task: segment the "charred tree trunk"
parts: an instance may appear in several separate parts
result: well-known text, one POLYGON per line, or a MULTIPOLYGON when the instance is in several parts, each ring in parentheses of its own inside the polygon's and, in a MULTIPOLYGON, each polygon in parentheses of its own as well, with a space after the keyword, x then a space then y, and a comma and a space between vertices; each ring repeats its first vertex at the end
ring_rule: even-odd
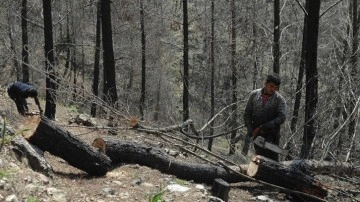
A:
POLYGON ((276 185, 305 193, 316 196, 320 198, 324 198, 327 194, 327 190, 318 182, 311 176, 305 174, 297 169, 279 163, 267 158, 260 156, 255 156, 252 161, 249 165, 247 173, 250 176, 262 181, 271 183, 276 185))
POLYGON ((105 175, 111 166, 111 160, 107 156, 102 153, 98 151, 93 147, 89 145, 77 138, 73 136, 67 131, 63 129, 58 127, 45 117, 41 117, 41 120, 33 135, 28 139, 30 143, 34 144, 44 151, 48 151, 48 152, 65 160, 71 165, 88 173, 91 175, 100 176, 105 175))
POLYGON ((136 163, 140 165, 147 166, 168 174, 172 174, 180 178, 187 180, 193 180, 197 182, 204 183, 213 183, 216 178, 220 178, 230 183, 244 181, 245 179, 235 173, 218 166, 203 164, 189 163, 181 161, 170 156, 165 153, 157 148, 144 146, 136 143, 120 141, 115 139, 105 138, 104 140, 106 144, 106 155, 110 158, 113 163, 136 163))

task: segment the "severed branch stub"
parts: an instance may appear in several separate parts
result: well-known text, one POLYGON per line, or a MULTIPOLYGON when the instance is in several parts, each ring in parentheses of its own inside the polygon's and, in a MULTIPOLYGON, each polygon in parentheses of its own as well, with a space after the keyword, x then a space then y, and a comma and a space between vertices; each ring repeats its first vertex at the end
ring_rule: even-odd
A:
POLYGON ((129 118, 129 123, 132 128, 138 128, 139 124, 138 118, 134 116, 133 116, 129 118))
POLYGON ((214 183, 211 189, 212 196, 214 196, 221 199, 226 202, 228 201, 229 193, 231 186, 225 181, 219 178, 218 178, 214 180, 214 183))

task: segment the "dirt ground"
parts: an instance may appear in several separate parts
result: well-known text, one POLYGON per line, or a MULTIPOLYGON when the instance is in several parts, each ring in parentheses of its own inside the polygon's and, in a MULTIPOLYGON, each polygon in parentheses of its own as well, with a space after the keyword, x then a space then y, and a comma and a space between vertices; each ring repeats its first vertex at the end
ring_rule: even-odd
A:
MULTIPOLYGON (((25 201, 29 202, 42 201, 69 201, 73 202, 92 201, 104 202, 117 201, 147 201, 157 193, 161 193, 161 201, 174 202, 202 202, 209 201, 211 185, 201 184, 190 181, 186 181, 144 166, 133 164, 118 165, 111 170, 103 177, 93 177, 67 164, 67 162, 46 152, 45 157, 54 170, 54 174, 52 178, 31 170, 24 159, 21 163, 10 150, 9 136, 0 152, 0 201, 25 201), (176 185, 187 190, 172 190, 169 185, 176 185)), ((96 129, 80 126, 74 123, 69 124, 70 117, 75 116, 66 107, 58 106, 56 123, 67 130, 72 134, 90 145, 95 138, 112 135, 120 140, 132 141, 153 146, 164 144, 162 140, 155 136, 128 130, 118 130, 115 134, 109 134, 107 130, 96 129)), ((285 194, 273 188, 254 182, 244 182, 232 184, 229 194, 229 202, 250 201, 286 201, 285 194)), ((2 117, 6 119, 6 125, 14 128, 18 135, 31 135, 37 124, 38 116, 33 116, 25 118, 17 114, 14 103, 5 95, 0 94, 0 112, 2 117)), ((358 177, 345 178, 340 179, 333 176, 322 176, 322 180, 328 184, 331 188, 328 201, 360 201, 359 190, 360 182, 358 177), (345 186, 347 191, 341 191, 345 186)), ((179 155, 186 161, 202 162, 190 155, 186 156, 179 155)), ((105 126, 108 120, 95 119, 97 125, 105 126)), ((36 106, 30 100, 29 104, 30 110, 36 110, 36 106)), ((165 149, 177 150, 170 145, 165 143, 165 149)), ((125 122, 120 124, 127 126, 125 122)))

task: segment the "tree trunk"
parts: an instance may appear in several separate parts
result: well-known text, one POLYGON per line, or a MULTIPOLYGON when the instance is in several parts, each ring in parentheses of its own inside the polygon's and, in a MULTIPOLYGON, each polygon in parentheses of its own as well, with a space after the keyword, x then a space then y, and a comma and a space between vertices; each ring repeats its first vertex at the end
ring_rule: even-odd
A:
POLYGON ((311 146, 315 137, 316 133, 316 129, 318 94, 318 81, 317 58, 318 38, 319 24, 320 0, 307 0, 306 2, 308 10, 308 18, 306 30, 306 58, 305 62, 306 76, 306 87, 305 110, 305 122, 303 138, 303 142, 301 150, 301 158, 311 158, 312 155, 311 150, 311 146))
POLYGON ((115 63, 113 47, 112 32, 111 9, 111 4, 110 0, 101 0, 101 13, 102 33, 103 51, 104 49, 103 56, 103 66, 104 64, 103 71, 103 88, 104 100, 109 104, 114 105, 111 107, 114 107, 118 100, 116 84, 116 80, 115 63))
POLYGON ((73 136, 67 131, 63 129, 58 127, 45 117, 41 117, 41 120, 33 135, 28 138, 29 142, 37 146, 44 151, 48 151, 48 152, 65 160, 71 165, 88 173, 95 176, 100 176, 105 175, 111 166, 111 160, 105 155, 93 147, 89 145, 77 138, 73 136))
MULTIPOLYGON (((214 27, 215 23, 214 12, 214 0, 211 0, 211 39, 210 56, 211 78, 210 83, 211 81, 210 88, 211 93, 210 98, 211 98, 210 115, 210 119, 214 118, 215 112, 215 65, 215 51, 214 53, 215 45, 215 34, 214 27)), ((213 120, 210 124, 210 135, 208 136, 213 136, 214 134, 214 122, 213 120)), ((213 138, 210 138, 208 144, 208 150, 211 151, 213 142, 213 138)))
POLYGON ((274 8, 274 30, 273 53, 273 60, 274 58, 273 67, 273 72, 279 74, 280 72, 280 59, 281 55, 280 50, 280 0, 274 0, 274 4, 273 2, 274 8))
POLYGON ((327 190, 325 190, 323 186, 312 177, 301 172, 298 169, 286 166, 270 159, 260 156, 255 156, 250 163, 247 172, 248 175, 262 181, 271 183, 276 185, 305 193, 316 196, 320 198, 323 198, 327 196, 327 190))
MULTIPOLYGON (((352 88, 348 89, 353 93, 348 93, 350 94, 348 104, 349 102, 348 111, 351 112, 355 109, 355 104, 357 100, 359 93, 358 87, 359 83, 358 66, 358 55, 359 40, 358 31, 359 27, 358 18, 358 1, 356 0, 352 0, 352 26, 353 30, 352 35, 352 51, 350 59, 351 64, 350 65, 350 80, 352 88)), ((350 140, 354 135, 355 135, 357 118, 356 119, 358 113, 352 113, 354 114, 350 115, 350 119, 348 127, 348 134, 350 140)), ((349 150, 350 149, 349 153, 351 154, 351 150, 353 150, 355 146, 351 145, 350 146, 349 150)))
POLYGON ((28 43, 28 39, 27 20, 27 0, 22 0, 21 18, 22 34, 22 75, 22 80, 24 83, 28 83, 29 81, 29 60, 28 43))
MULTIPOLYGON (((305 57, 306 53, 307 29, 307 24, 308 16, 305 12, 304 15, 304 23, 303 28, 304 26, 301 51, 301 55, 300 60, 299 69, 296 87, 295 97, 293 113, 292 114, 290 128, 291 134, 295 133, 297 129, 296 127, 298 119, 300 108, 302 93, 303 81, 305 66, 305 62, 306 58, 305 57)), ((294 147, 291 140, 288 140, 290 141, 286 144, 286 148, 289 152, 289 154, 286 158, 291 161, 290 157, 291 158, 293 151, 292 151, 294 147)), ((306 10, 307 10, 308 5, 305 6, 306 10)))
POLYGON ((96 105, 97 107, 96 99, 98 97, 99 80, 100 66, 100 53, 101 33, 101 5, 98 1, 97 6, 97 10, 96 29, 96 39, 95 44, 96 42, 95 48, 94 67, 94 74, 92 86, 92 91, 94 95, 95 96, 94 101, 91 106, 91 116, 94 117, 96 116, 96 105))
POLYGON ((140 13, 141 23, 140 21, 141 27, 141 40, 142 50, 141 55, 142 55, 141 82, 141 88, 140 107, 139 105, 140 113, 140 117, 142 121, 144 118, 145 97, 146 93, 146 88, 145 90, 146 84, 146 42, 145 37, 146 39, 145 32, 145 25, 144 20, 145 22, 144 9, 144 0, 141 0, 140 3, 140 13))
POLYGON ((184 69, 183 76, 183 121, 185 121, 189 119, 189 55, 188 57, 189 53, 188 34, 189 34, 188 29, 188 4, 187 0, 183 0, 183 45, 184 43, 183 52, 183 71, 184 69))
MULTIPOLYGON (((235 0, 232 0, 231 3, 231 33, 231 44, 230 42, 231 50, 231 56, 232 82, 232 103, 237 103, 237 76, 236 59, 235 61, 236 55, 236 13, 235 0)), ((231 155, 235 153, 235 145, 234 138, 235 140, 237 130, 234 130, 237 126, 237 104, 233 104, 231 108, 231 115, 232 119, 231 120, 231 124, 232 130, 230 138, 230 147, 229 154, 231 155)))
POLYGON ((55 119, 56 107, 56 79, 57 81, 55 70, 54 68, 55 64, 54 56, 53 35, 52 17, 51 6, 51 0, 43 0, 44 25, 45 50, 45 54, 46 62, 45 60, 46 72, 46 100, 45 111, 44 115, 50 119, 55 119))
POLYGON ((110 158, 113 163, 135 163, 140 165, 147 166, 168 174, 172 174, 182 179, 189 180, 193 180, 200 183, 213 183, 216 178, 220 178, 228 182, 237 182, 244 181, 244 179, 236 173, 227 171, 227 170, 221 167, 212 165, 204 164, 200 164, 184 162, 174 158, 168 155, 161 150, 157 148, 149 147, 138 144, 137 143, 120 141, 116 139, 104 138, 106 145, 106 155, 110 158))

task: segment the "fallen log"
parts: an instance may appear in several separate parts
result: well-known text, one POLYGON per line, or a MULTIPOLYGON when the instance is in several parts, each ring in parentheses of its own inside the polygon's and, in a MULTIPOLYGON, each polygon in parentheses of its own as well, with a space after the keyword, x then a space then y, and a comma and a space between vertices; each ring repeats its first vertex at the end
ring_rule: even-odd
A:
POLYGON ((11 150, 15 155, 20 162, 21 162, 25 159, 27 160, 27 164, 35 171, 40 172, 50 177, 53 177, 53 170, 51 166, 46 160, 44 157, 44 152, 34 145, 31 144, 21 136, 17 135, 14 139, 11 140, 11 150))
POLYGON ((253 177, 256 179, 276 185, 287 188, 305 193, 316 196, 320 198, 323 198, 327 196, 327 191, 323 185, 319 182, 315 180, 312 176, 305 174, 297 169, 292 167, 286 166, 280 163, 264 157, 258 155, 253 158, 249 165, 247 172, 248 176, 253 177))
POLYGON ((316 174, 324 174, 322 175, 331 174, 337 174, 356 175, 360 175, 360 168, 356 167, 353 165, 349 163, 345 162, 338 162, 320 161, 305 159, 301 159, 299 160, 285 161, 281 162, 281 164, 298 169, 302 171, 312 172, 316 174))
POLYGON ((134 163, 152 168, 168 174, 174 175, 182 179, 189 180, 193 180, 200 183, 213 183, 216 178, 220 178, 228 182, 238 182, 246 180, 243 177, 231 171, 219 166, 204 164, 190 163, 179 160, 163 152, 160 148, 144 146, 133 142, 127 142, 118 140, 113 138, 107 137, 108 138, 103 138, 106 144, 106 155, 109 156, 113 163, 134 163))
POLYGON ((95 148, 91 146, 79 139, 74 136, 67 131, 57 126, 45 117, 43 115, 35 131, 32 136, 28 137, 28 141, 33 144, 37 146, 44 151, 47 151, 53 155, 57 156, 67 161, 71 165, 86 172, 91 175, 100 176, 105 175, 111 166, 111 159, 104 154, 100 152, 95 148))

